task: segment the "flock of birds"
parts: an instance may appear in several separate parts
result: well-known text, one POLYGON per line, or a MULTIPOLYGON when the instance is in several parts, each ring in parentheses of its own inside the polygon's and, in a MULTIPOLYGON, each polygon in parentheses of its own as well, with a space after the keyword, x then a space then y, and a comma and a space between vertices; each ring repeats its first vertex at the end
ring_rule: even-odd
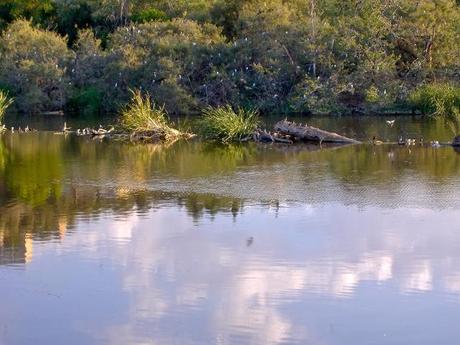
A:
MULTIPOLYGON (((398 140, 398 145, 410 146, 414 146, 418 143, 420 146, 424 146, 424 140, 422 136, 419 140, 412 138, 404 138, 401 136, 398 140)), ((378 140, 375 135, 372 140, 373 145, 380 145, 384 143, 383 141, 379 140, 378 140)), ((435 148, 439 147, 442 145, 436 140, 430 142, 430 145, 435 148)), ((393 127, 396 121, 396 120, 392 119, 394 120, 386 120, 386 122, 389 127, 393 127)))
MULTIPOLYGON (((99 136, 109 134, 115 131, 115 128, 112 126, 108 129, 103 128, 101 124, 98 129, 88 128, 80 129, 76 129, 78 130, 72 132, 71 127, 68 127, 66 121, 61 131, 54 134, 65 134, 74 133, 78 136, 86 136, 84 135, 99 136)), ((29 126, 24 127, 26 128, 18 127, 16 128, 11 126, 10 131, 12 134, 16 133, 22 133, 37 132, 36 129, 29 128, 29 126)), ((0 127, 0 134, 9 130, 3 123, 0 127)))
MULTIPOLYGON (((23 129, 22 127, 18 127, 17 130, 15 127, 11 127, 10 129, 11 133, 15 133, 16 130, 19 133, 25 133, 32 132, 36 132, 37 130, 29 128, 29 126, 27 126, 23 129)), ((8 130, 6 126, 4 124, 0 126, 0 133, 4 132, 8 130)))
POLYGON ((93 136, 100 136, 112 133, 116 130, 115 129, 112 125, 109 129, 102 128, 104 127, 100 124, 98 129, 87 128, 81 129, 79 128, 75 131, 71 131, 71 127, 67 127, 67 123, 65 122, 61 133, 67 134, 70 133, 74 133, 78 136, 92 135, 93 136))

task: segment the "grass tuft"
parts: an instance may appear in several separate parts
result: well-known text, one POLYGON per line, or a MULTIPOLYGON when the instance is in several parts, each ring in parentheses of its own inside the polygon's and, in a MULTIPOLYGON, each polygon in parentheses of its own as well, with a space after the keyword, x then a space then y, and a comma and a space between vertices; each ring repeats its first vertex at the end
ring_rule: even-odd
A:
POLYGON ((230 105, 215 108, 209 107, 205 109, 199 122, 201 135, 206 139, 215 140, 226 143, 240 141, 246 137, 252 135, 254 131, 260 123, 258 112, 253 110, 246 110, 238 108, 235 112, 230 105))
POLYGON ((13 103, 13 99, 9 97, 7 93, 3 91, 0 90, 0 125, 2 125, 3 121, 6 111, 11 105, 13 103))
POLYGON ((451 84, 443 83, 434 83, 421 86, 412 92, 409 97, 409 102, 412 107, 420 111, 425 115, 436 117, 443 117, 447 119, 459 121, 460 119, 460 86, 455 86, 451 84))
POLYGON ((181 132, 171 127, 166 110, 162 107, 155 105, 148 93, 143 94, 140 90, 131 91, 132 95, 130 103, 122 110, 119 123, 121 130, 135 134, 143 134, 152 136, 156 136, 162 139, 170 139, 177 138, 183 135, 181 132))

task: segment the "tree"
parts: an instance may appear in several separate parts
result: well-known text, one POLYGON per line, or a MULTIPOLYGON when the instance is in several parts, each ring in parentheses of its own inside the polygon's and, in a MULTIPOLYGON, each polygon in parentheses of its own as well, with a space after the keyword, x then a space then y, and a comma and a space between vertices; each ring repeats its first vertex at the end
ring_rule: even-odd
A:
POLYGON ((68 49, 66 40, 54 32, 34 28, 30 21, 20 20, 11 24, 0 39, 0 79, 2 83, 16 100, 14 104, 20 111, 29 112, 36 112, 44 110, 60 110, 66 104, 67 98, 68 80, 66 73, 68 67, 74 56, 73 52, 68 49))
POLYGON ((0 24, 2 28, 5 28, 8 23, 20 18, 33 20, 36 23, 44 23, 49 20, 53 16, 55 8, 55 4, 54 0, 0 0, 0 24))

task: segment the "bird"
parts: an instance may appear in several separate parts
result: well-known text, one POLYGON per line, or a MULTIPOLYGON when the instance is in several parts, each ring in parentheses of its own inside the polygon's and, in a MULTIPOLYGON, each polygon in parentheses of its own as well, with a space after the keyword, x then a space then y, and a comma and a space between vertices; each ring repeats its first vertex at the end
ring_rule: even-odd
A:
POLYGON ((253 243, 254 239, 252 236, 248 238, 246 242, 247 247, 251 246, 253 243))
POLYGON ((67 127, 67 125, 65 121, 64 123, 63 130, 61 130, 65 133, 68 132, 71 128, 72 127, 67 127))
POLYGON ((391 120, 386 120, 386 122, 390 127, 394 127, 393 126, 395 123, 395 119, 391 120))
POLYGON ((380 145, 384 143, 380 140, 377 140, 375 136, 374 136, 372 140, 373 145, 380 145))
POLYGON ((80 136, 81 134, 81 130, 78 128, 76 132, 77 136, 80 136))
POLYGON ((11 133, 14 133, 14 129, 15 131, 14 127, 11 127, 11 133))
POLYGON ((440 147, 440 145, 439 141, 435 140, 437 141, 431 141, 431 146, 436 148, 439 147, 440 147))
POLYGON ((406 143, 404 139, 402 138, 404 137, 400 137, 398 141, 398 145, 405 145, 406 143))
POLYGON ((24 130, 27 134, 30 130, 28 125, 27 125, 24 130))
POLYGON ((107 129, 106 131, 102 126, 101 124, 99 127, 99 129, 94 133, 100 135, 105 134, 107 133, 107 129))
POLYGON ((424 138, 422 137, 420 137, 419 142, 419 143, 422 147, 424 143, 424 138))

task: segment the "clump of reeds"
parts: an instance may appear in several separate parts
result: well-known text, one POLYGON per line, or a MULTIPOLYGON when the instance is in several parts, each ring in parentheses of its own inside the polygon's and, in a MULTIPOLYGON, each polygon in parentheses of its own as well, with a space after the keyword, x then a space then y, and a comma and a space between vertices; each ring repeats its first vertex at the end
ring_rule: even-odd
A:
POLYGON ((420 86, 410 94, 409 99, 411 106, 426 115, 436 117, 442 117, 453 120, 460 120, 460 86, 456 86, 448 83, 434 83, 420 86))
POLYGON ((0 90, 0 125, 4 124, 3 123, 3 121, 6 111, 11 104, 13 103, 13 99, 9 97, 7 93, 3 91, 0 90))
POLYGON ((230 142, 241 141, 252 135, 260 123, 258 112, 254 110, 246 110, 239 107, 236 111, 229 105, 215 108, 209 107, 205 109, 199 122, 201 135, 206 139, 215 140, 226 143, 230 142))
POLYGON ((133 135, 139 135, 145 137, 155 137, 159 139, 167 140, 177 138, 183 136, 183 133, 171 127, 167 112, 164 107, 159 106, 152 102, 150 95, 147 93, 143 94, 140 90, 133 90, 131 101, 122 109, 119 124, 121 130, 132 134, 133 135))

